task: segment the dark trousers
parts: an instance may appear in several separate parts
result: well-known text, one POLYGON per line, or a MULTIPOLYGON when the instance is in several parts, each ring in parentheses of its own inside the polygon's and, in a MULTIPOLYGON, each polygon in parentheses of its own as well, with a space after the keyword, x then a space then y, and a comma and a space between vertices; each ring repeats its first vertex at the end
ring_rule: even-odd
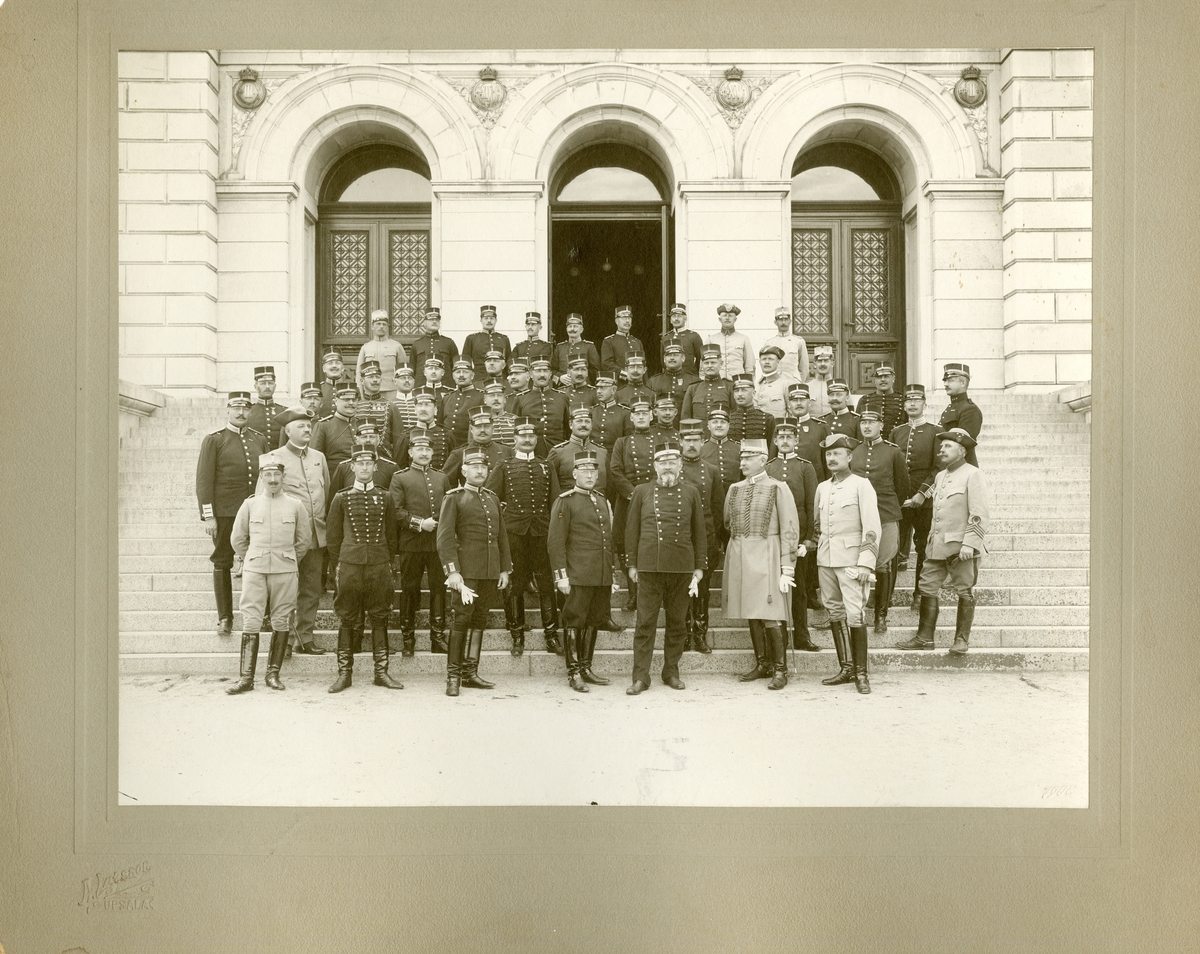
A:
POLYGON ((633 680, 650 685, 650 671, 657 631, 657 619, 660 608, 665 608, 666 616, 664 639, 664 654, 663 677, 678 676, 678 664, 682 655, 686 632, 686 617, 689 599, 688 590, 691 578, 691 573, 671 573, 647 572, 638 574, 637 620, 634 641, 634 653, 633 680))
POLYGON ((466 586, 477 594, 471 604, 463 604, 459 590, 452 589, 453 631, 461 633, 473 630, 485 630, 489 610, 499 602, 497 579, 464 579, 466 586))
POLYGON ((339 563, 337 569, 337 590, 334 600, 334 608, 344 626, 352 630, 358 628, 364 612, 371 618, 373 630, 382 630, 386 628, 393 590, 393 581, 390 564, 385 563, 364 565, 358 564, 339 563))
POLYGON ((214 550, 209 559, 216 570, 230 570, 233 566, 235 556, 231 542, 231 533, 236 516, 220 517, 216 517, 217 529, 214 541, 214 550))
POLYGON ((523 593, 531 578, 536 582, 539 593, 552 592, 554 588, 549 562, 547 546, 547 535, 534 533, 518 534, 510 533, 508 537, 512 564, 511 585, 518 594, 523 593))
POLYGON ((932 520, 932 506, 918 508, 903 508, 899 529, 900 536, 899 551, 906 559, 911 547, 917 552, 916 577, 919 581, 921 567, 925 559, 926 548, 932 520))
MULTIPOLYGON (((323 589, 321 581, 321 572, 326 552, 324 547, 315 547, 308 551, 298 565, 297 623, 296 627, 299 644, 311 643, 320 599, 323 589)), ((390 572, 388 578, 390 587, 390 572)))
POLYGON ((805 578, 806 565, 808 560, 808 556, 797 560, 794 570, 794 585, 791 592, 792 625, 796 634, 808 634, 807 616, 808 606, 807 580, 805 578))
POLYGON ((625 528, 628 512, 629 502, 618 496, 613 504, 613 521, 612 525, 613 543, 613 552, 623 568, 625 564, 625 528))
POLYGON ((806 588, 809 602, 818 602, 812 598, 820 596, 820 586, 816 558, 816 547, 812 547, 802 562, 803 566, 803 573, 797 572, 796 576, 797 586, 802 586, 806 588))
POLYGON ((444 613, 445 597, 445 575, 436 549, 425 551, 408 551, 400 553, 401 590, 411 602, 411 606, 415 609, 419 604, 421 582, 423 575, 428 574, 431 617, 442 617, 444 613))
POLYGON ((611 602, 611 586, 583 586, 572 584, 570 593, 566 596, 562 614, 563 627, 577 629, 598 628, 606 624, 609 617, 611 602))

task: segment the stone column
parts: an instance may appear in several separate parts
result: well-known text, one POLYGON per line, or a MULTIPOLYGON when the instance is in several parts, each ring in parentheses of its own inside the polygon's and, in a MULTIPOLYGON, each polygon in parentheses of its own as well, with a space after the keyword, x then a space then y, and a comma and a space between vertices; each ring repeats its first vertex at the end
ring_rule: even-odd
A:
POLYGON ((1006 386, 1028 391, 1050 390, 1091 378, 1091 328, 1092 51, 1009 50, 1001 62, 1001 171, 1004 181, 1004 345, 1006 386))
POLYGON ((215 185, 217 170, 217 65, 207 52, 135 53, 118 54, 119 356, 122 379, 175 393, 209 392, 217 386, 217 207, 215 185))

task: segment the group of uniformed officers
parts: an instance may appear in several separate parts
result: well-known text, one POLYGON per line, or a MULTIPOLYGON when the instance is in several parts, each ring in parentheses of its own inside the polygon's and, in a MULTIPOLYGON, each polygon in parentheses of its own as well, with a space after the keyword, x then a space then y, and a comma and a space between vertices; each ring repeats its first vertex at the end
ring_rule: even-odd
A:
POLYGON ((609 608, 616 569, 623 571, 636 621, 631 696, 649 689, 659 610, 665 610, 663 683, 679 690, 682 652, 707 653, 711 575, 723 558, 724 615, 746 620, 757 663, 740 680, 768 679, 771 690, 788 684, 787 649, 815 651, 807 610, 825 608, 839 667, 825 685, 851 684, 868 694, 867 616, 872 597, 875 633, 884 633, 896 574, 916 551, 918 632, 897 649, 932 650, 941 588, 948 579, 959 597, 952 654, 968 652, 977 575, 988 523, 988 491, 974 453, 983 415, 968 395, 970 368, 947 362, 942 381, 951 401, 937 425, 925 419, 925 388, 912 383, 897 395, 891 366, 875 368, 875 393, 862 396, 852 411, 847 381, 831 376, 832 348, 819 345, 811 356, 785 308, 775 313, 779 333, 758 350, 758 377, 750 342, 736 330, 737 306, 720 306, 720 330, 704 343, 676 304, 659 348, 663 371, 646 381, 646 356, 627 305, 615 310, 616 331, 597 348, 581 338, 582 316, 568 316, 568 340, 555 346, 541 339, 541 315, 526 314, 527 339, 514 346, 496 330, 495 306, 481 308, 482 331, 468 336, 462 351, 440 331, 440 312, 428 309, 424 335, 406 348, 390 338, 387 313, 372 314, 373 334, 350 373, 336 349, 323 357, 324 381, 303 384, 298 407, 275 404, 273 367, 255 368, 256 402, 246 390, 228 394, 227 425, 203 438, 195 481, 201 517, 211 537, 219 636, 233 635, 232 574, 242 574, 240 675, 230 694, 253 690, 261 631, 270 620, 266 685, 281 690, 280 668, 291 652, 322 655, 312 638, 320 596, 332 586, 338 623, 336 693, 348 688, 369 616, 375 686, 403 688, 389 673, 388 621, 399 577, 400 652, 412 657, 422 578, 428 577, 430 652, 447 655, 447 695, 494 686, 478 674, 488 610, 502 604, 515 656, 525 652, 525 595, 536 595, 546 650, 564 656, 569 687, 581 692, 610 681, 592 670, 598 632, 621 632, 609 608), (441 383, 450 365, 454 387, 441 383))

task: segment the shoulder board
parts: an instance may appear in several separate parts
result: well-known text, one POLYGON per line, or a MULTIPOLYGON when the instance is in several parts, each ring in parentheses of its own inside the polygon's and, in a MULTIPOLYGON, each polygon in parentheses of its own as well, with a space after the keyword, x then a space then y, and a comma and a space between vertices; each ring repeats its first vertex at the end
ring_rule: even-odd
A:
POLYGON ((449 496, 460 493, 465 492, 465 486, 458 486, 447 491, 445 496, 449 496))
POLYGON ((570 440, 566 440, 553 446, 551 449, 556 449, 567 446, 570 442, 570 440))
POLYGON ((318 423, 331 420, 333 419, 334 415, 333 413, 325 416, 318 419, 318 423))
POLYGON ((885 440, 881 441, 889 446, 890 446, 894 447, 898 449, 897 445, 892 442, 885 440))
POLYGON ((560 494, 560 499, 568 497, 576 493, 579 488, 573 488, 560 494))
POLYGON ((220 434, 227 429, 225 424, 221 426, 221 427, 211 432, 206 436, 214 436, 220 434))
POLYGON ((481 486, 477 491, 481 494, 487 494, 498 498, 498 496, 495 492, 491 490, 486 487, 481 486))
POLYGON ((260 431, 254 428, 247 426, 245 429, 250 432, 264 438, 267 436, 260 431))

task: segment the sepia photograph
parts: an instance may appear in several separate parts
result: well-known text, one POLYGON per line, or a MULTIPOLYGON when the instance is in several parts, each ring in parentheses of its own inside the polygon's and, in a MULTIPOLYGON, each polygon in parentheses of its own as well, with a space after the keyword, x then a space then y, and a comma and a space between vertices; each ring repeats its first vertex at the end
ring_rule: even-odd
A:
POLYGON ((123 50, 117 51, 119 741, 119 806, 658 806, 1088 808, 1092 338, 1093 51, 1065 48, 796 49, 123 50))

